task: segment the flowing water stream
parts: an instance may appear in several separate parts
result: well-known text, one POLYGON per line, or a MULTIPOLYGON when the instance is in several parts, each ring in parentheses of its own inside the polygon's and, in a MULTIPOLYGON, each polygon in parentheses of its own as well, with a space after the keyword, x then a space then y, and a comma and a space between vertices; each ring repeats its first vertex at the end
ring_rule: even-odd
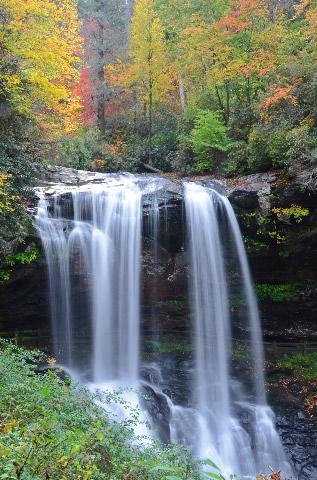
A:
MULTIPOLYGON (((260 322, 246 255, 238 224, 232 208, 227 198, 211 188, 191 183, 184 183, 183 188, 188 249, 189 291, 192 321, 192 338, 194 354, 194 366, 191 373, 193 394, 188 406, 175 405, 161 389, 159 381, 148 383, 154 393, 164 399, 169 409, 169 440, 189 445, 196 456, 213 460, 228 478, 233 473, 253 476, 268 469, 269 465, 290 474, 291 469, 284 455, 280 439, 274 427, 274 415, 266 402, 263 371, 263 353, 260 322), (246 306, 245 320, 252 344, 250 381, 246 384, 232 375, 232 323, 230 303, 232 283, 240 283, 239 294, 246 306)), ((119 387, 130 388, 127 398, 134 406, 142 406, 137 391, 142 384, 146 385, 140 374, 141 315, 140 310, 143 204, 145 197, 150 205, 148 223, 153 240, 154 261, 158 259, 159 217, 166 206, 159 205, 157 194, 166 184, 160 178, 126 176, 110 177, 105 183, 71 188, 69 194, 56 194, 52 199, 43 193, 38 205, 37 224, 47 259, 53 332, 55 353, 61 364, 75 372, 94 390, 105 390, 119 387), (74 346, 83 329, 89 332, 91 341, 88 353, 78 352, 74 346), (84 319, 79 320, 78 312, 85 312, 84 319)), ((152 293, 152 328, 155 341, 159 338, 155 304, 156 286, 155 281, 152 293)), ((144 418, 149 420, 149 415, 144 411, 144 418)))

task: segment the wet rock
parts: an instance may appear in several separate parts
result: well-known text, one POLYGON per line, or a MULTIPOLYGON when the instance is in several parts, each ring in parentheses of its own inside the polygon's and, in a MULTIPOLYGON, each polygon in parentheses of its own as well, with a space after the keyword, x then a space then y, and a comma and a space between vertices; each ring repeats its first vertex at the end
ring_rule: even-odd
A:
POLYGON ((237 206, 241 209, 248 210, 253 210, 259 207, 258 195, 256 191, 236 190, 235 190, 229 195, 229 199, 231 203, 237 206))
POLYGON ((161 393, 153 387, 149 385, 144 383, 142 386, 141 406, 147 411, 157 429, 158 436, 163 443, 170 443, 170 409, 165 395, 161 393))
POLYGON ((276 422, 277 430, 281 437, 287 454, 293 464, 296 476, 300 480, 311 480, 317 478, 317 432, 314 423, 305 412, 299 410, 293 407, 289 404, 287 408, 276 407, 275 410, 281 413, 277 415, 276 422))
POLYGON ((40 365, 36 368, 34 370, 35 373, 41 375, 45 375, 49 373, 49 372, 53 372, 65 383, 69 385, 71 382, 71 377, 69 373, 59 366, 55 365, 47 365, 43 364, 45 365, 40 365))

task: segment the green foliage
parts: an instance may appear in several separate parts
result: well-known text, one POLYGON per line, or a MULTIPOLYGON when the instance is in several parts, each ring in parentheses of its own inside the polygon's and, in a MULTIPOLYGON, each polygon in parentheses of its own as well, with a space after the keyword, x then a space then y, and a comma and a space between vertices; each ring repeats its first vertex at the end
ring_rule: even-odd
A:
POLYGON ((294 375, 306 379, 304 380, 312 381, 317 380, 317 352, 308 354, 304 354, 286 355, 279 361, 279 366, 290 369, 294 375))
POLYGON ((199 171, 207 171, 213 169, 215 160, 215 152, 225 152, 229 149, 230 143, 227 128, 219 119, 217 113, 205 110, 201 110, 196 114, 196 118, 194 123, 194 127, 191 133, 191 141, 193 149, 197 156, 198 161, 194 167, 194 170, 199 171))
POLYGON ((180 312, 184 309, 185 305, 184 301, 180 300, 169 300, 165 301, 162 301, 158 302, 157 306, 160 308, 164 309, 168 309, 169 311, 176 312, 180 312))
POLYGON ((156 353, 162 354, 167 353, 187 353, 192 351, 192 347, 187 341, 183 340, 164 340, 160 341, 148 341, 144 344, 152 351, 156 353))
POLYGON ((224 167, 224 175, 229 176, 242 175, 248 173, 248 166, 247 162, 248 154, 248 144, 244 141, 237 141, 231 144, 228 154, 228 157, 224 167))
POLYGON ((19 252, 8 255, 4 258, 5 263, 9 266, 13 267, 19 264, 29 264, 38 258, 40 253, 38 249, 37 248, 33 248, 29 251, 23 252, 19 252))
POLYGON ((36 362, 45 360, 39 352, 28 351, 1 340, 0 345, 0 429, 1 433, 0 446, 0 465, 1 479, 41 480, 47 478, 54 480, 104 480, 108 479, 119 480, 126 478, 133 480, 166 480, 173 477, 183 480, 199 480, 201 475, 185 448, 176 446, 164 447, 155 442, 150 442, 148 446, 140 448, 141 439, 135 438, 133 428, 139 420, 138 412, 131 409, 127 418, 121 422, 108 419, 107 410, 111 403, 121 403, 124 408, 128 408, 119 393, 108 393, 96 398, 81 386, 69 384, 59 378, 58 371, 51 370, 46 374, 35 374, 36 362), (103 401, 104 409, 97 406, 95 399, 103 401))
POLYGON ((74 136, 67 138, 61 142, 58 154, 58 163, 64 165, 79 169, 88 169, 91 165, 94 155, 98 148, 98 140, 99 134, 97 128, 84 128, 74 136))
POLYGON ((300 291, 302 287, 302 283, 291 283, 289 284, 256 284, 255 287, 258 298, 260 301, 264 301, 269 300, 275 302, 291 301, 295 299, 300 291))
POLYGON ((304 208, 299 205, 293 204, 292 203, 291 207, 286 208, 276 207, 272 209, 272 212, 277 215, 278 218, 282 219, 283 217, 286 218, 294 220, 297 223, 301 223, 305 217, 307 217, 310 213, 308 208, 304 208))
POLYGON ((28 251, 20 252, 13 253, 5 256, 2 263, 3 268, 0 269, 0 282, 5 282, 9 280, 14 266, 15 267, 18 265, 24 265, 29 264, 36 260, 40 256, 40 252, 37 248, 33 248, 28 251))
POLYGON ((247 159, 248 167, 248 173, 252 173, 264 171, 269 169, 272 165, 272 159, 268 156, 267 151, 267 145, 268 139, 270 135, 266 128, 262 130, 258 127, 253 129, 250 134, 248 140, 248 155, 247 159))
MULTIPOLYGON (((6 176, 5 184, 3 187, 7 201, 7 208, 3 209, 0 208, 0 255, 5 248, 5 244, 13 239, 18 242, 23 240, 27 234, 29 229, 28 217, 23 204, 29 200, 32 194, 30 188, 34 176, 32 164, 32 157, 26 146, 22 145, 21 141, 13 136, 8 135, 0 128, 0 176, 6 176)), ((5 129, 5 123, 1 126, 5 129)))
POLYGON ((308 162, 312 164, 316 163, 317 157, 317 145, 316 130, 311 129, 308 125, 302 124, 304 125, 297 126, 290 131, 287 138, 288 142, 286 156, 285 154, 287 165, 295 165, 299 163, 304 163, 304 164, 308 162))
POLYGON ((244 235, 243 238, 244 243, 248 250, 252 251, 256 251, 261 250, 269 248, 268 247, 267 243, 261 242, 261 241, 251 237, 248 237, 244 235))

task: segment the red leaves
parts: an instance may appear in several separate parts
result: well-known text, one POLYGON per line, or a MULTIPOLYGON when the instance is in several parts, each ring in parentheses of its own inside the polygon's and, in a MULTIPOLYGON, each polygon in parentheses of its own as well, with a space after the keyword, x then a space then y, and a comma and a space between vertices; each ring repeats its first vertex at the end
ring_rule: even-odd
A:
POLYGON ((276 87, 272 89, 271 90, 272 94, 263 101, 262 107, 265 111, 266 110, 276 105, 285 100, 289 101, 294 105, 295 105, 299 102, 294 94, 295 85, 288 85, 286 86, 276 87))
POLYGON ((80 80, 78 85, 76 89, 76 93, 78 94, 81 99, 81 102, 83 106, 83 110, 81 118, 85 125, 91 126, 95 125, 96 121, 97 113, 97 108, 96 103, 94 97, 96 89, 96 79, 91 78, 91 73, 89 68, 83 68, 80 73, 80 80))
POLYGON ((238 33, 250 28, 258 19, 263 18, 267 18, 269 13, 267 7, 262 0, 237 0, 233 5, 232 9, 228 12, 227 16, 226 16, 218 21, 217 24, 220 28, 224 28, 232 33, 238 33))

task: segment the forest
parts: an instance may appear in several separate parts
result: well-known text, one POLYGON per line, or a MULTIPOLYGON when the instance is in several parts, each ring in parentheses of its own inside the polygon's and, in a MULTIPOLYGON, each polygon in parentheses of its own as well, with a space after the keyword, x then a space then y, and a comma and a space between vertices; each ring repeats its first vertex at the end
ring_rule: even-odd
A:
POLYGON ((317 0, 0 0, 0 480, 317 480, 317 268, 317 0))
POLYGON ((295 169, 315 165, 317 152, 316 127, 316 51, 317 6, 314 1, 305 0, 299 3, 255 0, 217 1, 202 0, 190 2, 155 0, 138 0, 135 4, 111 0, 79 1, 28 0, 24 1, 1 0, 0 112, 1 120, 1 237, 5 237, 5 229, 23 237, 24 222, 14 220, 22 216, 28 188, 34 177, 33 170, 39 164, 55 164, 107 172, 123 170, 134 172, 149 170, 146 165, 163 172, 176 172, 184 175, 210 173, 230 176, 281 169, 286 177, 291 177, 295 169))

